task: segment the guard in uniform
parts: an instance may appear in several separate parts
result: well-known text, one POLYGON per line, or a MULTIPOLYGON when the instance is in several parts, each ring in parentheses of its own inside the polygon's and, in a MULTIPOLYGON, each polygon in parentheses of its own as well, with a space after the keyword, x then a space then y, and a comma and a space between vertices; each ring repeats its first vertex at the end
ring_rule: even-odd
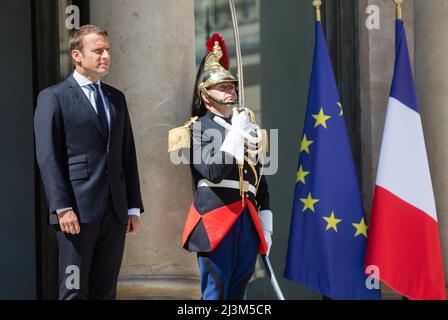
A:
POLYGON ((254 272, 257 254, 267 254, 271 246, 272 222, 272 213, 270 209, 268 187, 262 169, 260 158, 267 148, 266 134, 256 125, 253 113, 247 108, 239 109, 236 88, 237 80, 229 71, 229 64, 224 41, 220 35, 216 34, 207 42, 208 53, 202 62, 197 75, 192 111, 194 117, 183 126, 170 131, 169 144, 169 151, 189 150, 190 163, 196 191, 185 225, 183 235, 183 246, 186 250, 196 252, 201 278, 202 298, 208 300, 244 300, 247 285, 254 272))

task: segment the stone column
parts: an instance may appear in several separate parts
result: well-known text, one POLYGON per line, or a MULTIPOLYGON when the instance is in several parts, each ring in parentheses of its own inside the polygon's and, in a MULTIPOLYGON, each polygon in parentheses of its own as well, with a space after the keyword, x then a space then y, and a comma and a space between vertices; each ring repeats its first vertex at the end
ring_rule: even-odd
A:
MULTIPOLYGON (((360 86, 362 150, 362 189, 366 213, 369 220, 373 198, 380 150, 385 118, 393 74, 395 57, 395 27, 396 9, 392 0, 359 0, 359 46, 360 86), (379 9, 380 29, 369 30, 365 23, 367 18, 366 9, 369 5, 374 5, 379 9)), ((414 5, 413 0, 406 0, 403 6, 403 19, 405 23, 408 43, 412 63, 414 48, 414 5)), ((401 297, 383 285, 382 290, 384 299, 400 299, 401 297)))
POLYGON ((128 103, 136 144, 142 195, 146 213, 142 214, 142 229, 139 235, 127 238, 124 258, 119 281, 118 297, 124 299, 142 299, 165 298, 196 299, 200 297, 199 279, 195 256, 184 251, 181 246, 182 229, 192 197, 192 185, 189 166, 177 167, 171 164, 167 150, 167 142, 168 130, 184 123, 189 117, 195 76, 194 7, 193 0, 96 0, 91 2, 91 22, 105 28, 109 33, 112 51, 111 73, 104 80, 124 92, 128 103))
POLYGON ((446 24, 448 17, 448 2, 443 0, 433 0, 429 1, 415 0, 416 78, 416 87, 422 119, 433 186, 435 194, 438 222, 445 268, 445 279, 448 274, 448 193, 448 145, 447 141, 448 133, 448 90, 448 36, 446 24))

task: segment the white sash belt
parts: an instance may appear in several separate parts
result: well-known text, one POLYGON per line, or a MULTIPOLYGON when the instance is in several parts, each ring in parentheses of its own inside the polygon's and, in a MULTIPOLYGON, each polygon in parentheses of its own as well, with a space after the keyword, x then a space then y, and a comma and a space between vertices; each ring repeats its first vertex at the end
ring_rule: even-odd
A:
MULTIPOLYGON (((212 187, 225 188, 230 188, 240 190, 240 183, 239 181, 231 180, 223 180, 219 183, 215 184, 206 179, 203 179, 199 181, 197 186, 198 188, 203 187, 209 187, 214 188, 212 187)), ((249 192, 254 193, 252 194, 256 195, 256 187, 250 184, 249 187, 249 192)))

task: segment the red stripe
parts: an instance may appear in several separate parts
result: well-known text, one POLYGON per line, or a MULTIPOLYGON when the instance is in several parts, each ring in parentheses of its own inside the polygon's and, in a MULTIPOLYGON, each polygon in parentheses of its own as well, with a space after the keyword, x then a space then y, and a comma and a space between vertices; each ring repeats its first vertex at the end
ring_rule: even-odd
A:
POLYGON ((202 216, 202 219, 210 241, 212 252, 225 236, 238 218, 244 209, 241 203, 241 200, 233 203, 213 210, 202 216))
MULTIPOLYGON (((190 235, 201 219, 203 222, 210 242, 211 250, 214 250, 228 232, 244 209, 242 205, 242 201, 239 200, 231 204, 220 207, 211 211, 204 215, 200 215, 193 203, 192 204, 184 227, 182 243, 184 248, 190 235)), ((260 240, 258 253, 261 255, 267 252, 267 246, 257 210, 248 199, 246 201, 251 217, 260 240)))
POLYGON ((369 232, 369 237, 366 255, 365 266, 374 265, 379 267, 381 281, 402 295, 411 299, 420 300, 428 299, 432 300, 441 299, 446 299, 446 294, 443 264, 440 245, 438 226, 437 222, 424 212, 399 198, 384 188, 376 186, 369 232))
POLYGON ((258 254, 262 255, 268 252, 268 247, 265 239, 264 234, 259 216, 257 210, 254 206, 250 201, 247 201, 247 203, 251 217, 260 240, 259 245, 259 249, 258 254))
POLYGON ((182 246, 185 247, 187 241, 192 231, 196 226, 199 222, 201 218, 201 216, 194 206, 194 203, 192 203, 185 223, 183 231, 182 246))

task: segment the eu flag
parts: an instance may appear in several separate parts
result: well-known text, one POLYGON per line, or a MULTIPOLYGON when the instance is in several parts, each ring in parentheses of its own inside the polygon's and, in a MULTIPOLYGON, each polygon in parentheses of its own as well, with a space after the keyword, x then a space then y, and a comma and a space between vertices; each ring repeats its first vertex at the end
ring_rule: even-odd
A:
POLYGON ((363 267, 368 229, 345 123, 343 110, 340 100, 327 47, 320 22, 316 22, 316 36, 314 58, 304 131, 299 148, 299 159, 285 273, 286 278, 305 285, 332 299, 380 299, 380 290, 374 288, 364 273, 363 267))

